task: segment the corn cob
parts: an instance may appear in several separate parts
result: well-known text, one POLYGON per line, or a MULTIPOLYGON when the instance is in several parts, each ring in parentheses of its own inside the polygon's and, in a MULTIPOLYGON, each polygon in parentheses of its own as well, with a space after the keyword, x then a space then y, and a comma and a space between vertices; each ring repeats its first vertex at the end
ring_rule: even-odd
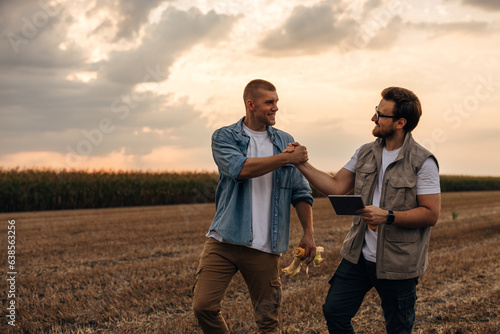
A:
POLYGON ((299 247, 295 249, 293 253, 295 257, 297 257, 301 259, 303 259, 305 256, 305 249, 300 247, 299 247))
MULTIPOLYGON (((294 250, 293 255, 294 253, 294 259, 290 265, 282 270, 286 274, 292 277, 300 272, 300 267, 304 264, 305 256, 305 249, 299 247, 294 250)), ((309 267, 312 265, 315 266, 319 266, 324 260, 320 253, 324 251, 324 247, 318 246, 316 249, 316 255, 312 262, 306 266, 306 274, 308 274, 309 267)))

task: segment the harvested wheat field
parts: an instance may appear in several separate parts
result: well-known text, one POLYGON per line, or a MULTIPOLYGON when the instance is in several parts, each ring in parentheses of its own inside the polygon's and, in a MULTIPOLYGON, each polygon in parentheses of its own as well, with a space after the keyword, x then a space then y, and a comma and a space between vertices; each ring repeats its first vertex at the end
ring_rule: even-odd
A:
MULTIPOLYGON (((0 333, 200 333, 191 310, 193 276, 208 228, 214 213, 214 204, 195 204, 166 206, 0 214, 1 222, 0 236, 2 278, 7 276, 8 222, 15 221, 15 283, 0 280, 2 303, 0 333), (7 305, 15 300, 15 328, 9 324, 7 305), (14 296, 7 295, 14 286, 14 296)), ((430 266, 418 284, 417 318, 413 333, 499 333, 500 263, 500 192, 443 193, 442 213, 438 224, 433 228, 430 249, 430 266)), ((284 333, 326 333, 326 327, 321 308, 329 286, 328 281, 340 260, 339 250, 350 225, 350 218, 336 216, 325 197, 315 200, 314 214, 317 245, 325 246, 325 262, 305 275, 304 271, 292 278, 283 276, 283 290, 282 325, 284 333)), ((256 333, 245 283, 239 273, 228 288, 222 311, 233 333, 256 333)), ((385 333, 378 295, 371 290, 353 321, 357 333, 385 333)), ((293 213, 291 248, 296 246, 301 236, 300 224, 293 213)), ((292 258, 290 249, 283 257, 282 266, 288 265, 292 258)))

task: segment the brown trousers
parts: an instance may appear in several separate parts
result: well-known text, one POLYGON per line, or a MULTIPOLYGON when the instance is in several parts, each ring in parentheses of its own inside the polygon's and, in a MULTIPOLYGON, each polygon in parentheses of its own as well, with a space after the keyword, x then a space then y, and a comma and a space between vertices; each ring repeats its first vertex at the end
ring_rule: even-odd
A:
POLYGON ((263 252, 243 246, 219 242, 212 238, 208 238, 205 244, 195 278, 193 308, 196 317, 204 333, 229 333, 229 330, 221 314, 221 301, 230 282, 235 274, 240 271, 248 287, 254 311, 254 317, 260 333, 279 333, 279 312, 282 294, 279 267, 280 256, 263 252))

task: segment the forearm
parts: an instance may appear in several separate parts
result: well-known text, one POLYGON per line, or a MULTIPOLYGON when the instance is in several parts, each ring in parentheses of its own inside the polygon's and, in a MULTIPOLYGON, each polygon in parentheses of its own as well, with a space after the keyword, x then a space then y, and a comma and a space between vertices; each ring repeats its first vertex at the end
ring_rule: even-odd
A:
POLYGON ((319 170, 307 162, 306 163, 300 164, 296 166, 311 184, 322 193, 326 195, 342 195, 348 193, 354 187, 354 174, 343 168, 334 176, 325 172, 319 170))
POLYGON ((273 156, 258 158, 247 158, 242 168, 238 177, 238 180, 242 180, 247 179, 258 177, 266 174, 276 169, 281 167, 290 162, 288 154, 281 153, 273 156))
POLYGON ((296 166, 299 170, 314 187, 324 194, 334 194, 335 186, 332 175, 324 172, 317 169, 308 162, 304 163, 296 166))
POLYGON ((296 204, 295 208, 297 213, 297 215, 302 226, 304 233, 305 234, 309 234, 312 236, 314 235, 313 220, 312 208, 310 204, 306 202, 302 201, 301 201, 296 204))
MULTIPOLYGON (((429 195, 416 196, 420 207, 405 211, 393 211, 395 218, 392 224, 399 227, 408 228, 416 228, 427 227, 435 225, 440 215, 441 202, 441 198, 440 194, 433 194, 429 195)), ((365 222, 372 225, 377 225, 386 224, 389 212, 390 211, 371 205, 357 211, 365 222)))
POLYGON ((304 234, 299 244, 299 246, 305 249, 306 264, 309 264, 314 258, 316 254, 316 246, 314 238, 313 218, 312 209, 311 205, 307 202, 301 201, 296 204, 295 207, 299 220, 303 228, 304 234))
POLYGON ((395 216, 394 225, 406 228, 416 228, 434 226, 439 218, 441 207, 441 194, 420 195, 416 197, 419 204, 419 207, 406 211, 399 211, 394 212, 395 216))
POLYGON ((439 213, 437 215, 427 208, 423 207, 419 207, 406 211, 394 211, 395 219, 393 225, 405 228, 417 228, 433 226, 435 225, 439 217, 439 213))

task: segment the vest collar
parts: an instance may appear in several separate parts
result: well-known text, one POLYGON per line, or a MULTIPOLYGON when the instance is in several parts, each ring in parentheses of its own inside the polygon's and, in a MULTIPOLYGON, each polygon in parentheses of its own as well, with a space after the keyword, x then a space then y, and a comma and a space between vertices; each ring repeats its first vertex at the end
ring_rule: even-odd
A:
MULTIPOLYGON (((395 160, 396 161, 401 160, 404 156, 405 153, 415 142, 410 132, 407 132, 405 135, 404 141, 400 151, 398 155, 395 160)), ((381 162, 382 151, 385 146, 385 140, 382 138, 377 138, 375 142, 374 148, 375 148, 373 151, 378 164, 379 166, 381 162)))

